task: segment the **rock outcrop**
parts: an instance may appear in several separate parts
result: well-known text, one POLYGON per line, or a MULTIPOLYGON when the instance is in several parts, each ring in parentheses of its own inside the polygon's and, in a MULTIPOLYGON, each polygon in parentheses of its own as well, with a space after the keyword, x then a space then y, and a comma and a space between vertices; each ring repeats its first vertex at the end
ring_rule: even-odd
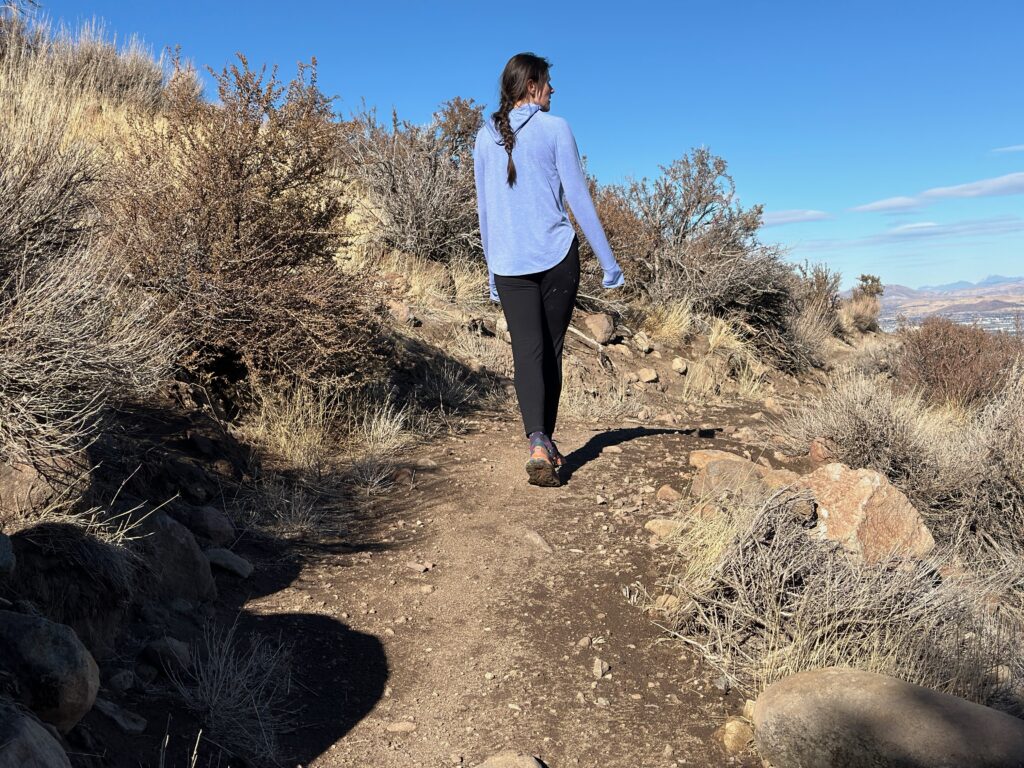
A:
POLYGON ((71 764, 61 745, 50 732, 31 716, 7 704, 0 703, 0 768, 71 768, 71 764))

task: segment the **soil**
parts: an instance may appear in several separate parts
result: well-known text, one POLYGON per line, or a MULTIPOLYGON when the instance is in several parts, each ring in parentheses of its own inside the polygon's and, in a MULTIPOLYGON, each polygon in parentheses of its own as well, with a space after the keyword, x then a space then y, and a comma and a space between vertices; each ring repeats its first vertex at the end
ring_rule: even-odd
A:
POLYGON ((648 427, 628 424, 566 429, 557 436, 568 461, 566 486, 542 489, 526 484, 527 446, 515 421, 477 421, 469 433, 432 443, 410 458, 412 480, 367 511, 367 528, 332 551, 329 546, 304 559, 300 569, 255 545, 241 550, 257 564, 242 620, 246 628, 279 635, 294 646, 296 685, 303 691, 301 725, 284 750, 301 766, 473 766, 505 748, 533 755, 549 766, 595 766, 760 765, 752 755, 727 757, 712 733, 726 718, 742 711, 743 697, 714 687, 715 674, 644 614, 637 584, 657 595, 657 581, 671 568, 669 548, 652 541, 643 523, 668 509, 653 493, 664 482, 683 490, 689 474, 687 452, 698 448, 743 449, 714 429, 648 427), (599 679, 594 670, 596 659, 608 664, 608 673, 599 679))

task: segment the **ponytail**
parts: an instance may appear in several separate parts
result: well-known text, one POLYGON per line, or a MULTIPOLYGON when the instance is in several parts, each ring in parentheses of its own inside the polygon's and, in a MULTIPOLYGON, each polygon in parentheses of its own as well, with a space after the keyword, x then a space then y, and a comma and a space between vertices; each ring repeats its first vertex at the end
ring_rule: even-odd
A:
POLYGON ((515 134, 511 126, 510 113, 514 105, 528 94, 528 82, 532 80, 539 84, 548 82, 550 65, 549 61, 532 53, 520 53, 512 57, 507 63, 503 71, 500 82, 500 101, 498 110, 490 115, 501 136, 508 156, 507 169, 507 182, 510 187, 516 184, 517 172, 511 155, 515 144, 515 134))

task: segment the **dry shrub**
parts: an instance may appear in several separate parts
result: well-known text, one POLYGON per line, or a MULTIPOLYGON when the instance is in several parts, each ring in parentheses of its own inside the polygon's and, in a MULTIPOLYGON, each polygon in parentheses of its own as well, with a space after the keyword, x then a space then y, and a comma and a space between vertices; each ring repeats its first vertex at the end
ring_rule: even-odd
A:
POLYGON ((908 389, 919 390, 930 402, 951 404, 968 408, 988 398, 1006 383, 1017 362, 1024 358, 1024 340, 1008 333, 986 331, 980 327, 962 325, 943 317, 933 316, 924 320, 918 328, 903 329, 900 333, 902 347, 896 361, 896 372, 899 383, 908 389))
POLYGON ((291 694, 291 662, 289 648, 251 632, 241 639, 234 624, 225 630, 205 626, 201 643, 190 666, 182 672, 168 673, 172 687, 185 707, 201 721, 211 740, 229 752, 242 757, 252 765, 277 765, 281 755, 280 737, 293 726, 296 715, 287 705, 291 694))
POLYGON ((12 276, 0 294, 0 456, 5 460, 25 460, 27 451, 36 454, 68 454, 84 447, 99 431, 107 402, 142 397, 170 377, 172 362, 182 343, 171 330, 172 319, 157 313, 154 301, 131 287, 118 267, 100 263, 101 256, 87 249, 77 255, 64 257, 32 272, 12 276))
POLYGON ((0 274, 5 280, 26 262, 30 265, 73 251, 93 221, 90 194, 101 172, 95 151, 76 137, 81 133, 87 105, 79 90, 71 86, 62 72, 53 65, 49 40, 0 17, 4 45, 0 61, 0 138, 4 158, 0 166, 0 274))
POLYGON ((850 298, 843 301, 838 312, 838 319, 841 332, 847 337, 878 330, 878 320, 881 310, 881 303, 877 296, 860 294, 855 294, 850 298))
POLYGON ((940 561, 868 566, 856 562, 829 543, 810 538, 786 495, 780 494, 731 510, 732 520, 720 526, 700 515, 690 515, 690 527, 717 526, 710 538, 720 544, 713 559, 696 551, 708 537, 683 531, 677 539, 683 563, 694 557, 703 558, 701 568, 684 569, 666 582, 682 603, 672 616, 671 630, 722 670, 747 695, 753 697, 774 681, 803 670, 832 665, 853 667, 891 675, 986 704, 1001 704, 1005 688, 991 682, 991 670, 999 664, 1010 664, 1016 677, 1020 670, 1015 622, 984 607, 991 594, 1001 594, 1005 575, 997 572, 944 579, 939 576, 940 561))
POLYGON ((298 76, 285 86, 273 73, 251 71, 243 56, 239 63, 216 75, 220 104, 198 101, 179 70, 168 84, 164 118, 155 122, 143 113, 134 115, 130 140, 124 149, 119 180, 104 203, 111 249, 131 266, 138 281, 159 292, 193 346, 191 357, 183 361, 188 368, 205 375, 226 360, 240 360, 256 379, 271 380, 281 375, 315 381, 330 379, 355 385, 361 376, 379 374, 386 351, 378 325, 364 305, 361 281, 339 273, 331 260, 339 238, 334 227, 347 208, 341 193, 337 133, 328 99, 316 88, 315 65, 300 65, 298 76))
POLYGON ((789 335, 793 348, 791 355, 805 365, 820 367, 825 364, 830 343, 839 330, 838 310, 840 305, 839 289, 841 274, 831 270, 825 264, 797 264, 797 280, 793 294, 794 310, 789 319, 789 335))
MULTIPOLYGON (((367 214, 377 219, 376 236, 384 247, 436 261, 447 262, 475 258, 481 247, 472 156, 475 134, 480 125, 483 107, 460 97, 445 103, 429 125, 421 126, 399 120, 394 113, 390 131, 377 120, 375 111, 364 111, 350 123, 347 145, 357 185, 365 197, 367 214)), ((480 288, 481 293, 487 292, 485 282, 480 288)))

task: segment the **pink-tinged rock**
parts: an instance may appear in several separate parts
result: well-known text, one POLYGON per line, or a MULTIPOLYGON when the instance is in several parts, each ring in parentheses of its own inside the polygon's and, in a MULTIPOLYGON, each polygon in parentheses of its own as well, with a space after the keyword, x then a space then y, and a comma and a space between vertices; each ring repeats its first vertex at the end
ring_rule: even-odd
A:
POLYGON ((799 766, 803 768, 878 768, 888 766, 904 768, 1017 768, 1024 766, 1024 721, 1010 715, 946 694, 882 675, 845 668, 826 668, 799 673, 769 686, 758 698, 753 709, 755 740, 760 756, 774 766, 799 766))
POLYGON ((744 457, 725 451, 710 449, 699 450, 691 451, 688 456, 689 465, 697 469, 703 469, 709 462, 720 460, 747 461, 744 457))
POLYGON ((930 553, 935 545, 932 535, 919 514, 904 494, 892 485, 884 475, 869 469, 853 470, 840 463, 830 463, 799 479, 796 487, 808 489, 814 496, 818 521, 812 532, 823 538, 839 543, 844 549, 859 556, 867 563, 876 563, 892 558, 921 558, 930 553))
POLYGON ((595 313, 585 317, 584 323, 591 334, 594 340, 601 344, 607 344, 615 336, 615 325, 612 316, 606 313, 595 313))
POLYGON ((821 464, 832 461, 836 458, 835 453, 824 438, 815 438, 810 444, 808 456, 815 464, 821 464))

